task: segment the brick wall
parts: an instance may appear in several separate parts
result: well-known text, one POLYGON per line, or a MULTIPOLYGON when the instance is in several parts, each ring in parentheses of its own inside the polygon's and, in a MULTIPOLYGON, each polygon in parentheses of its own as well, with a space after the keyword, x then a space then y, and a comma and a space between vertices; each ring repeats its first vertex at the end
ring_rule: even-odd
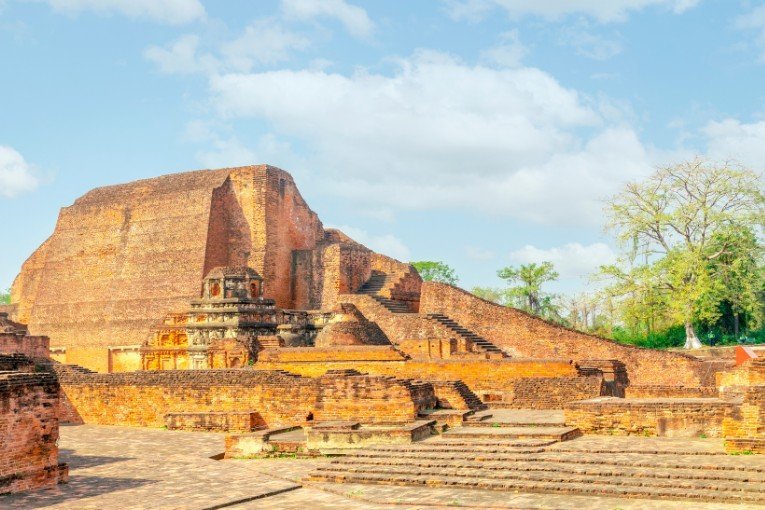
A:
POLYGON ((622 399, 611 397, 606 397, 593 400, 567 403, 564 407, 566 425, 580 428, 585 434, 632 435, 670 437, 693 437, 703 435, 710 437, 723 437, 723 420, 734 411, 736 404, 716 399, 622 399))
POLYGON ((329 373, 319 378, 319 401, 315 414, 315 421, 345 420, 352 418, 367 423, 405 423, 415 421, 419 413, 427 409, 435 408, 437 403, 432 385, 386 377, 363 375, 337 375, 329 373))
POLYGON ((337 376, 326 378, 312 378, 296 376, 281 371, 231 370, 155 371, 112 374, 95 374, 59 373, 62 390, 75 412, 84 422, 110 425, 163 426, 166 413, 249 411, 258 412, 269 427, 304 423, 310 417, 333 417, 328 419, 354 419, 365 423, 396 422, 428 402, 427 388, 415 391, 407 389, 411 383, 393 378, 356 376, 337 376))
POLYGON ((496 305, 455 287, 433 282, 423 282, 420 306, 420 313, 444 313, 499 346, 529 357, 540 358, 563 358, 576 360, 590 358, 617 359, 625 364, 630 383, 643 385, 702 386, 714 385, 714 370, 696 358, 687 355, 628 346, 606 339, 558 326, 513 308, 496 305))
POLYGON ((318 377, 330 370, 354 369, 364 373, 414 379, 440 381, 462 381, 474 392, 488 401, 498 401, 506 403, 511 407, 559 408, 563 402, 595 397, 601 394, 601 377, 579 377, 575 366, 564 360, 505 359, 501 360, 471 359, 429 360, 386 360, 374 357, 383 352, 377 348, 353 350, 347 348, 319 351, 312 347, 264 351, 255 366, 262 370, 283 370, 310 377, 318 377))
POLYGON ((49 338, 42 336, 27 336, 12 334, 4 334, 0 333, 0 354, 9 354, 16 353, 23 354, 32 358, 49 358, 49 338))
POLYGON ((58 420, 57 413, 59 394, 59 388, 54 375, 45 373, 2 373, 0 377, 0 494, 50 486, 66 479, 67 470, 65 465, 59 466, 57 442, 58 436, 58 420))

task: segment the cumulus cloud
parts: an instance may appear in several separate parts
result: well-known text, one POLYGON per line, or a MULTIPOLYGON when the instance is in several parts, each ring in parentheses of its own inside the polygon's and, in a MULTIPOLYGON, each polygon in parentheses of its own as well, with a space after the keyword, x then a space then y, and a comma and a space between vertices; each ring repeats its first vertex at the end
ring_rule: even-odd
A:
POLYGON ((38 178, 34 175, 34 169, 23 157, 19 152, 10 147, 0 145, 0 196, 11 198, 16 196, 24 192, 28 192, 37 188, 40 182, 38 178))
POLYGON ((322 169, 324 191, 360 201, 369 207, 380 206, 425 209, 458 207, 547 223, 598 225, 602 206, 600 200, 615 191, 624 181, 640 177, 651 170, 650 158, 633 129, 619 125, 608 125, 594 106, 544 72, 533 68, 496 68, 468 65, 444 54, 423 51, 401 61, 391 75, 358 72, 348 76, 316 70, 286 70, 218 75, 211 77, 212 101, 223 119, 253 118, 267 121, 275 134, 293 139, 309 147, 311 168, 322 169))
POLYGON ((604 23, 626 21, 630 12, 639 11, 648 7, 655 6, 663 7, 677 13, 682 13, 698 4, 700 0, 447 0, 447 8, 450 15, 456 19, 464 19, 477 20, 483 18, 492 10, 498 8, 502 9, 513 18, 517 18, 525 16, 538 16, 550 20, 558 20, 570 15, 584 15, 604 23))
POLYGON ((588 245, 583 245, 579 243, 569 243, 561 246, 545 249, 536 247, 532 245, 527 245, 510 253, 510 260, 516 264, 539 263, 547 261, 552 262, 560 275, 561 279, 583 279, 596 272, 600 266, 615 263, 617 257, 613 250, 606 243, 595 243, 588 245))
POLYGON ((340 226, 327 226, 327 228, 335 228, 341 231, 356 241, 377 252, 405 262, 411 260, 411 252, 401 239, 391 234, 376 235, 368 232, 366 230, 346 225, 340 226))
POLYGON ((136 19, 146 19, 162 23, 173 24, 183 24, 206 18, 206 12, 199 0, 40 0, 50 5, 55 11, 70 14, 77 14, 83 11, 94 11, 101 14, 119 14, 136 19))
POLYGON ((341 0, 282 0, 282 9, 288 17, 305 20, 321 17, 333 18, 341 22, 349 33, 355 37, 364 38, 370 37, 376 27, 364 9, 341 0))

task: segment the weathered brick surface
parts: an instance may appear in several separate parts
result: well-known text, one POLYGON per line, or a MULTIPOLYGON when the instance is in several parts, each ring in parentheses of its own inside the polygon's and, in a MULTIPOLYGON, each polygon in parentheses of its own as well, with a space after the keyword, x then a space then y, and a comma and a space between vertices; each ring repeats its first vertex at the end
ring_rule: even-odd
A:
POLYGON ((416 415, 417 410, 429 406, 435 399, 432 387, 390 377, 376 377, 357 375, 338 375, 315 378, 301 377, 283 372, 241 369, 237 370, 221 370, 157 371, 105 374, 59 373, 62 389, 75 411, 85 423, 144 426, 162 426, 167 413, 196 413, 256 411, 269 427, 298 424, 314 419, 354 419, 367 423, 384 423, 406 421, 416 415))
POLYGON ((59 394, 59 387, 54 376, 48 373, 22 373, 6 372, 0 374, 0 494, 50 486, 66 479, 67 469, 65 465, 59 466, 57 442, 58 436, 58 422, 57 413, 59 394))
POLYGON ((691 437, 703 434, 710 437, 723 437, 723 420, 735 411, 736 403, 711 398, 661 399, 619 399, 612 396, 584 401, 567 403, 564 407, 566 425, 577 427, 587 434, 666 436, 671 437, 691 437))
POLYGON ((644 385, 699 386, 703 385, 710 386, 714 384, 714 372, 703 362, 691 356, 663 351, 639 348, 625 345, 606 339, 558 326, 513 308, 500 306, 481 299, 461 289, 434 282, 423 282, 420 306, 420 313, 444 313, 499 346, 528 357, 541 358, 563 358, 576 360, 590 358, 617 359, 625 364, 630 383, 644 385))

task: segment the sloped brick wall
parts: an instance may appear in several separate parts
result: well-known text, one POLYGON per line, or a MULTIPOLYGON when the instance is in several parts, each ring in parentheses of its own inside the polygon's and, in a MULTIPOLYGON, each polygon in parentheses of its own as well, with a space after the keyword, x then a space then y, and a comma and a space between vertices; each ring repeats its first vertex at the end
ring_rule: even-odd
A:
POLYGON ((538 358, 563 358, 575 360, 591 358, 615 359, 625 363, 630 383, 639 385, 710 386, 714 384, 714 370, 698 359, 687 355, 624 345, 610 340, 558 326, 513 308, 500 306, 484 300, 458 288, 434 282, 423 282, 420 309, 420 313, 443 313, 501 347, 510 349, 524 356, 538 358))

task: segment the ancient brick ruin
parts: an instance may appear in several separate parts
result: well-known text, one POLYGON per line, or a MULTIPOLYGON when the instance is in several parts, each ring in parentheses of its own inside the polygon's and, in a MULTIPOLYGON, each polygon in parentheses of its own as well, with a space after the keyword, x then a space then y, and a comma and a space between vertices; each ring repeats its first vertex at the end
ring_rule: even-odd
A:
POLYGON ((0 313, 0 494, 47 487, 67 480, 67 466, 58 462, 59 404, 60 388, 56 376, 49 371, 38 371, 38 364, 47 362, 47 337, 29 337, 24 326, 8 320, 6 313, 0 313))
MULTIPOLYGON (((290 175, 266 165, 184 173, 93 190, 62 210, 54 234, 26 261, 12 288, 12 322, 1 314, 14 341, 0 334, 0 348, 35 358, 48 356, 48 336, 53 360, 46 374, 3 375, 56 401, 59 383, 62 391, 57 415, 63 422, 233 432, 227 440, 227 456, 269 455, 279 453, 347 453, 348 449, 384 443, 392 449, 380 458, 395 465, 399 447, 442 433, 448 444, 424 452, 460 452, 454 441, 507 441, 524 453, 587 434, 677 437, 701 435, 726 439, 728 450, 764 451, 765 381, 760 360, 748 358, 737 368, 732 359, 703 359, 681 353, 637 348, 556 325, 520 311, 490 303, 454 286, 423 281, 412 266, 372 251, 335 230, 327 230, 302 199, 290 175), (514 409, 559 413, 550 423, 526 423, 500 417, 514 409), (486 430, 496 412, 500 431, 486 430)), ((317 480, 354 480, 331 470, 314 475, 317 480)), ((366 478, 389 484, 393 478, 376 478, 371 462, 366 478)), ((398 482, 415 483, 403 464, 398 482)), ((354 461, 366 465, 364 454, 354 461)))

